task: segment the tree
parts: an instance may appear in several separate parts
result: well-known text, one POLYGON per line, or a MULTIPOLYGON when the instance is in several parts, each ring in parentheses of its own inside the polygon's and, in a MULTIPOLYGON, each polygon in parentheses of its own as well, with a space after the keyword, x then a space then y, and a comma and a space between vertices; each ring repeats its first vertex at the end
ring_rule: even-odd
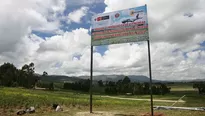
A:
POLYGON ((34 68, 34 63, 31 62, 29 65, 25 64, 22 68, 22 71, 26 72, 26 73, 31 75, 34 74, 35 70, 34 72, 35 66, 34 68))
POLYGON ((72 89, 72 87, 73 83, 64 83, 63 88, 66 89, 72 89))
POLYGON ((161 95, 163 95, 167 93, 170 93, 170 89, 172 88, 168 88, 165 84, 160 84, 160 87, 161 95))
POLYGON ((90 88, 90 80, 88 79, 84 80, 80 80, 76 82, 72 83, 64 83, 64 87, 62 88, 67 89, 75 90, 79 91, 88 92, 90 88))
POLYGON ((111 81, 109 81, 108 84, 108 86, 115 86, 115 82, 111 81))
POLYGON ((13 64, 9 63, 4 63, 4 64, 0 66, 0 83, 1 85, 10 87, 11 86, 15 86, 19 85, 17 83, 18 71, 17 69, 13 64))
POLYGON ((118 93, 119 94, 121 94, 123 90, 123 87, 122 80, 118 80, 116 83, 117 88, 116 86, 118 93))
POLYGON ((45 71, 44 71, 42 76, 48 76, 48 73, 45 71))
POLYGON ((199 95, 200 94, 204 94, 205 92, 205 83, 201 82, 197 83, 195 83, 193 84, 193 88, 197 88, 198 90, 199 95))
POLYGON ((124 84, 129 84, 131 82, 128 76, 125 76, 125 77, 122 82, 124 84))
MULTIPOLYGON (((44 86, 44 88, 50 88, 48 87, 47 87, 45 83, 43 85, 41 81, 40 82, 40 77, 36 78, 35 82, 35 86, 36 86, 40 87, 41 85, 41 87, 44 86)), ((42 75, 42 77, 44 77, 48 76, 48 74, 45 70, 42 75)))
POLYGON ((99 79, 98 84, 101 88, 102 87, 104 86, 103 83, 103 82, 104 81, 100 80, 99 79))
POLYGON ((53 91, 54 89, 54 83, 52 81, 49 85, 49 90, 53 91))
POLYGON ((34 87, 37 79, 37 76, 34 75, 35 71, 34 72, 35 66, 34 68, 34 63, 31 62, 29 65, 25 64, 22 68, 21 71, 21 75, 22 77, 20 78, 23 78, 23 82, 25 83, 22 83, 23 87, 30 88, 34 87))
POLYGON ((143 84, 138 83, 134 83, 133 94, 138 95, 143 94, 143 84))
POLYGON ((149 94, 150 93, 149 84, 150 83, 145 82, 144 84, 143 93, 145 94, 149 94))
POLYGON ((34 87, 35 83, 37 79, 37 76, 33 73, 35 73, 34 63, 30 63, 29 65, 25 64, 21 69, 17 69, 13 64, 9 63, 4 63, 4 64, 0 66, 0 85, 11 87, 11 86, 13 87, 20 86, 28 88, 30 88, 34 87))

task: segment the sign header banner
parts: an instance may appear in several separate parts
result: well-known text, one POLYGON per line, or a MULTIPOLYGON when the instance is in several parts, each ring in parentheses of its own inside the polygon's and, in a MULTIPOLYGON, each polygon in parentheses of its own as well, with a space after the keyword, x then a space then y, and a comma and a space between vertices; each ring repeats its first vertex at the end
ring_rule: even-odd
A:
POLYGON ((149 39, 148 28, 147 13, 147 9, 146 5, 144 6, 142 6, 128 9, 124 10, 116 11, 115 12, 99 14, 92 17, 92 23, 91 42, 92 46, 106 45, 113 44, 125 43, 141 41, 145 41, 149 39))

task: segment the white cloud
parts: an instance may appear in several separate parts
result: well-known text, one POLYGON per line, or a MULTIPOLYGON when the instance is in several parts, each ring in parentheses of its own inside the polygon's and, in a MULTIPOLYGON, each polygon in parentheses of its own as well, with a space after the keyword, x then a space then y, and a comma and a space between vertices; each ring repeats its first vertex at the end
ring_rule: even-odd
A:
POLYGON ((89 49, 90 41, 90 37, 88 33, 88 30, 82 28, 74 30, 71 32, 66 32, 62 35, 58 35, 50 37, 45 39, 47 40, 39 44, 39 47, 35 55, 36 57, 35 61, 39 71, 46 70, 47 70, 51 73, 56 73, 56 71, 52 71, 52 70, 59 70, 64 72, 73 72, 70 70, 75 70, 75 68, 81 69, 80 68, 82 67, 78 63, 76 59, 74 59, 74 56, 83 54, 89 49), (61 64, 62 62, 62 67, 59 68, 55 67, 55 64, 60 62, 61 64), (51 72, 50 69, 51 69, 52 69, 51 72))
POLYGON ((91 5, 95 4, 102 3, 105 1, 103 0, 67 0, 67 5, 70 6, 78 6, 87 5, 91 5))
POLYGON ((9 0, 1 2, 0 7, 0 42, 1 40, 0 46, 0 50, 1 62, 5 62, 8 61, 13 62, 17 65, 21 64, 23 62, 27 62, 27 61, 32 55, 34 51, 33 50, 37 47, 38 41, 40 42, 43 39, 31 33, 33 30, 38 31, 47 31, 51 32, 59 30, 60 25, 59 22, 58 18, 56 15, 62 14, 65 8, 65 1, 63 0, 56 1, 54 0, 21 0, 20 2, 15 0, 9 0), (33 40, 38 40, 34 42, 33 40))
MULTIPOLYGON (((149 27, 150 35, 152 60, 153 76, 159 79, 183 79, 200 78, 204 78, 202 71, 205 64, 201 61, 200 53, 198 53, 202 47, 199 43, 203 42, 205 37, 205 26, 204 24, 205 8, 203 7, 204 1, 183 0, 179 1, 175 0, 169 0, 165 1, 161 0, 151 1, 147 1, 139 0, 141 1, 132 0, 128 1, 120 0, 105 0, 106 7, 105 12, 109 12, 113 11, 120 10, 132 7, 141 6, 147 4, 148 8, 149 27), (185 17, 183 13, 187 13, 188 11, 194 15, 191 17, 185 17), (183 55, 187 52, 187 58, 183 55), (193 50, 196 50, 196 52, 192 53, 193 50)), ((117 62, 123 66, 117 66, 120 67, 127 66, 121 62, 132 61, 134 62, 130 63, 132 67, 136 67, 140 66, 145 67, 143 71, 136 73, 145 73, 148 69, 147 65, 141 63, 143 62, 146 63, 147 61, 147 56, 145 55, 146 49, 142 52, 137 53, 140 56, 134 56, 130 49, 134 46, 124 47, 126 45, 119 45, 118 48, 111 48, 106 52, 115 51, 116 54, 108 58, 109 60, 117 56, 121 58, 115 58, 112 62, 116 63, 111 65, 114 66, 118 64, 117 62), (129 55, 136 58, 132 60, 124 57, 129 55), (124 48, 127 51, 122 52, 124 48), (137 65, 132 65, 136 62, 137 65), (126 60, 119 60, 124 58, 126 60), (143 60, 140 61, 141 57, 143 60), (141 56, 144 56, 143 59, 141 56), (116 51, 120 51, 120 53, 116 51)), ((141 49, 146 48, 146 44, 141 46, 141 49)), ((137 72, 137 69, 134 70, 137 72)))
POLYGON ((148 10, 148 18, 150 30, 150 36, 153 42, 158 41, 166 41, 172 43, 182 43, 187 42, 195 36, 195 34, 205 33, 205 25, 203 22, 203 18, 204 20, 205 12, 204 14, 205 9, 203 5, 205 1, 182 0, 178 1, 179 0, 169 0, 165 1, 161 0, 156 0, 155 2, 151 1, 145 1, 141 0, 137 1, 135 0, 131 0, 128 2, 126 2, 122 0, 105 0, 105 3, 107 6, 105 11, 108 12, 113 11, 120 10, 132 7, 141 6, 147 4, 148 10), (191 17, 185 17, 183 13, 190 12, 194 14, 194 16, 190 18, 191 17))
POLYGON ((84 6, 82 7, 81 8, 74 11, 68 14, 68 23, 72 22, 79 23, 81 22, 82 17, 84 17, 87 13, 89 9, 90 8, 84 6))

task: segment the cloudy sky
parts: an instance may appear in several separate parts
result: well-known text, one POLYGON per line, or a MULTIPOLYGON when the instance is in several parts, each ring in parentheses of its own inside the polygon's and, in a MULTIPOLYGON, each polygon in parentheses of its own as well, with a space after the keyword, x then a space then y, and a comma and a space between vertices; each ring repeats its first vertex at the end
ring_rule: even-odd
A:
MULTIPOLYGON (((171 80, 205 78, 205 13, 204 0, 120 0, 3 0, 0 5, 0 64, 6 62, 10 62, 20 68, 26 63, 34 62, 36 68, 36 72, 41 74, 44 70, 51 74, 74 75, 89 75, 90 67, 90 46, 91 40, 90 31, 91 23, 90 25, 91 17, 95 14, 120 10, 132 7, 141 6, 147 4, 148 10, 149 29, 151 46, 152 69, 153 79, 171 80)), ((140 42, 138 43, 132 43, 95 47, 94 50, 94 75, 105 74, 143 75, 148 76, 148 65, 147 42, 140 42)))

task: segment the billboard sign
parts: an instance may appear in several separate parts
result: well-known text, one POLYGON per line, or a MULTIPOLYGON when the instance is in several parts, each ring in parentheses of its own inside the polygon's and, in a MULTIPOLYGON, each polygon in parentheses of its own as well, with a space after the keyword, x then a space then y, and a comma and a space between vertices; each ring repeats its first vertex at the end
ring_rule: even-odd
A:
POLYGON ((108 13, 99 14, 92 17, 92 24, 91 39, 91 44, 94 46, 104 45, 115 44, 124 43, 141 41, 145 41, 149 39, 148 28, 147 14, 147 10, 146 5, 144 6, 142 6, 114 12, 108 13))

